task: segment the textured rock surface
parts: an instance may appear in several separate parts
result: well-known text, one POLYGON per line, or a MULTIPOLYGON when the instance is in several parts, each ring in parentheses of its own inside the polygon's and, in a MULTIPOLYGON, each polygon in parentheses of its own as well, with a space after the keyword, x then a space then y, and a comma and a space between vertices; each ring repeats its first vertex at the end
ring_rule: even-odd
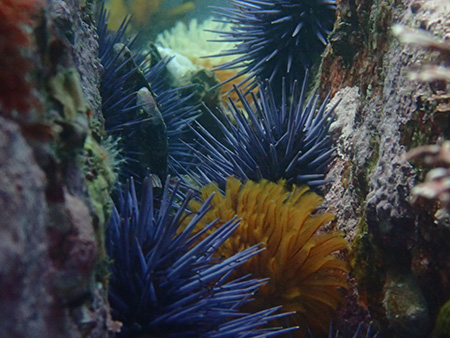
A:
POLYGON ((101 278, 96 278, 97 261, 101 258, 93 215, 80 162, 85 137, 88 133, 88 118, 90 110, 98 111, 100 103, 98 93, 99 70, 94 26, 90 16, 90 2, 70 1, 48 0, 42 2, 44 9, 26 29, 32 42, 33 60, 30 64, 30 72, 35 80, 35 91, 41 103, 38 109, 31 109, 25 118, 15 119, 14 114, 1 114, 0 123, 0 207, 2 214, 0 226, 0 337, 109 337, 117 326, 110 318, 106 291, 101 278))
POLYGON ((385 293, 383 301, 383 305, 386 310, 386 316, 389 322, 389 327, 399 336, 414 338, 427 336, 430 329, 430 317, 426 300, 414 277, 408 273, 399 273, 398 271, 390 270, 387 275, 384 287, 385 293))
POLYGON ((339 100, 340 102, 335 111, 335 121, 330 128, 330 133, 334 137, 337 148, 337 159, 330 171, 328 178, 334 182, 326 196, 325 202, 336 216, 338 226, 342 227, 345 232, 347 240, 352 241, 356 234, 357 226, 359 218, 354 216, 360 214, 360 204, 356 202, 358 197, 353 182, 349 177, 352 163, 351 162, 357 151, 361 155, 361 143, 359 135, 355 133, 356 125, 356 117, 361 104, 359 91, 358 87, 349 88, 347 87, 339 91, 330 102, 330 106, 334 106, 339 100))
POLYGON ((100 98, 99 94, 100 74, 102 67, 98 58, 98 46, 96 29, 92 22, 93 18, 93 1, 88 1, 70 0, 66 1, 52 0, 47 0, 49 13, 56 28, 58 33, 63 35, 68 45, 71 58, 75 64, 79 74, 83 92, 90 108, 100 116, 100 98))
MULTIPOLYGON (((351 257, 360 297, 365 300, 384 337, 413 337, 408 328, 414 331, 414 337, 426 337, 431 334, 433 318, 443 301, 450 296, 448 277, 450 271, 442 255, 450 255, 450 233, 438 228, 427 215, 432 211, 411 206, 411 189, 417 181, 417 169, 402 159, 406 151, 422 142, 435 142, 439 135, 417 136, 419 128, 432 124, 434 85, 416 83, 407 78, 407 71, 437 60, 437 53, 414 47, 404 46, 390 36, 389 25, 399 22, 409 26, 423 28, 442 38, 448 36, 450 28, 450 6, 447 0, 415 1, 355 1, 359 5, 355 8, 346 1, 342 1, 340 7, 341 23, 331 37, 331 46, 322 65, 322 83, 343 89, 335 95, 342 98, 342 107, 337 110, 335 128, 343 134, 337 139, 338 157, 328 176, 335 181, 325 199, 331 210, 336 213, 338 226, 344 231, 352 244, 351 257), (348 44, 348 49, 340 50, 341 43, 348 44), (392 271, 396 271, 396 276, 392 278, 392 271), (438 302, 438 293, 443 299, 438 302)), ((354 307, 354 295, 349 295, 349 306, 354 307)), ((437 130, 429 126, 428 130, 437 130)))
POLYGON ((32 150, 21 135, 17 125, 0 117, 0 184, 0 207, 2 215, 0 219, 0 300, 0 337, 44 337, 47 333, 51 335, 53 331, 49 325, 50 307, 51 299, 49 287, 48 264, 48 245, 46 239, 45 176, 37 164, 33 156, 32 150))

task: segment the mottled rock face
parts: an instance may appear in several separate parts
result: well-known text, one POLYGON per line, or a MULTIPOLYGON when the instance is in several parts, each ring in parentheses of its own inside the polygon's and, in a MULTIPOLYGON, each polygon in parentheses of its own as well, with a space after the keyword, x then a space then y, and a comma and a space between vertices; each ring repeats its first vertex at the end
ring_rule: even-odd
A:
POLYGON ((386 310, 386 317, 389 322, 389 327, 397 336, 404 337, 417 338, 426 336, 430 329, 430 316, 426 300, 414 277, 407 272, 400 272, 393 270, 388 272, 384 288, 384 292, 383 305, 386 310))
POLYGON ((338 221, 338 226, 342 226, 348 240, 352 241, 356 233, 360 206, 354 202, 357 198, 353 184, 348 178, 352 158, 358 146, 358 154, 361 154, 361 149, 359 135, 354 133, 356 121, 356 117, 361 104, 360 101, 359 87, 343 88, 338 92, 330 103, 330 106, 334 106, 338 102, 335 112, 335 121, 330 127, 330 132, 336 145, 337 157, 336 163, 331 168, 327 178, 333 179, 333 184, 327 194, 325 200, 326 204, 331 208, 338 221))
POLYGON ((0 111, 0 208, 2 216, 0 222, 0 337, 107 337, 118 327, 110 319, 103 280, 95 278, 96 265, 102 254, 93 220, 93 214, 79 159, 88 130, 88 114, 99 109, 100 101, 98 95, 99 68, 95 30, 90 14, 91 1, 76 1, 43 0, 42 5, 44 9, 34 16, 35 20, 26 27, 32 53, 30 65, 30 76, 34 81, 33 92, 40 104, 29 111, 25 119, 0 111))
POLYGON ((448 64, 450 60, 436 59, 439 54, 416 47, 403 46, 381 27, 389 27, 391 22, 399 22, 407 26, 424 29, 439 37, 448 39, 450 30, 450 2, 443 0, 396 2, 397 8, 381 1, 370 9, 370 1, 363 1, 355 11, 347 0, 338 9, 342 21, 335 33, 342 33, 346 26, 360 27, 356 34, 363 39, 353 45, 352 62, 345 66, 344 56, 339 54, 331 40, 332 53, 325 55, 323 78, 331 73, 331 78, 322 82, 328 85, 332 82, 343 87, 357 84, 358 88, 343 88, 335 94, 336 98, 342 98, 341 106, 336 109, 336 121, 332 127, 336 132, 337 160, 330 170, 329 178, 334 180, 325 198, 328 208, 336 214, 338 226, 345 232, 348 239, 353 242, 350 254, 360 294, 368 303, 372 316, 380 325, 383 337, 427 337, 432 329, 431 318, 438 310, 450 293, 448 257, 450 253, 450 234, 447 229, 434 223, 432 217, 435 210, 431 205, 411 205, 411 192, 422 168, 413 166, 404 160, 405 151, 418 145, 425 139, 431 143, 444 134, 422 136, 426 130, 443 130, 431 126, 435 116, 436 84, 429 85, 410 80, 407 75, 409 70, 416 70, 424 64, 440 62, 448 64), (364 28, 364 23, 375 30, 364 28), (421 138, 416 137, 419 131, 421 138))
POLYGON ((89 211, 84 202, 66 193, 64 197, 64 203, 47 202, 46 189, 50 183, 36 161, 32 149, 22 135, 18 125, 0 117, 0 197, 0 207, 2 211, 0 222, 0 299, 0 337, 80 337, 81 331, 96 332, 98 337, 105 335, 105 329, 99 322, 108 320, 108 313, 101 292, 93 282, 93 274, 97 252, 95 236, 89 211), (75 316, 80 311, 84 316, 75 316), (73 311, 73 318, 67 310, 73 311))
POLYGON ((0 279, 1 283, 0 292, 0 337, 21 337, 44 336, 46 332, 51 333, 48 329, 51 299, 49 293, 48 274, 48 244, 46 240, 45 175, 35 161, 32 151, 23 138, 17 125, 0 117, 0 207, 1 211, 0 226, 0 279))
POLYGON ((47 6, 54 25, 58 33, 63 33, 70 48, 69 55, 58 55, 62 58, 64 57, 73 60, 79 74, 84 96, 92 110, 100 116, 100 101, 99 93, 100 75, 102 68, 98 56, 98 46, 96 29, 92 22, 93 1, 87 1, 71 0, 67 1, 55 0, 47 0, 47 6))

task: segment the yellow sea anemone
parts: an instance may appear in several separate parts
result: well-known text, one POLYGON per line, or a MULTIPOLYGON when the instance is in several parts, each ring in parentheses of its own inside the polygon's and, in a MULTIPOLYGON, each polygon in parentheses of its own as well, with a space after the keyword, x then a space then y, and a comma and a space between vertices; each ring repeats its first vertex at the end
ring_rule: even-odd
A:
MULTIPOLYGON (((283 311, 296 311, 295 315, 291 316, 292 324, 300 325, 300 336, 305 333, 307 327, 318 332, 328 330, 331 316, 339 304, 343 301, 342 288, 348 288, 347 277, 349 266, 347 262, 333 254, 347 248, 347 243, 342 234, 334 231, 327 232, 321 229, 334 218, 334 214, 316 212, 316 208, 321 204, 322 198, 309 190, 307 186, 298 187, 294 186, 290 192, 286 189, 283 182, 275 183, 265 180, 258 182, 247 181, 244 185, 234 177, 229 177, 224 196, 213 183, 201 189, 201 198, 205 200, 214 193, 211 211, 201 220, 205 225, 217 218, 219 226, 235 216, 241 218, 241 225, 219 250, 220 254, 227 257, 258 243, 265 243, 266 250, 253 258, 236 272, 242 276, 251 273, 254 278, 270 278, 269 282, 255 295, 255 300, 249 303, 249 310, 256 310, 272 306, 283 305, 283 311)), ((203 202, 197 201, 191 203, 191 210, 198 211, 203 202)))
MULTIPOLYGON (((232 23, 215 22, 212 17, 200 23, 195 19, 191 20, 188 25, 182 22, 178 22, 171 30, 165 31, 157 36, 156 43, 161 46, 172 50, 188 58, 193 64, 208 69, 213 69, 214 67, 233 60, 236 56, 226 56, 207 58, 206 56, 217 55, 219 50, 226 50, 234 48, 234 43, 220 43, 212 41, 220 39, 220 35, 217 31, 231 31, 232 23)), ((238 98, 236 93, 232 91, 233 85, 238 83, 246 77, 242 76, 230 82, 224 84, 221 88, 221 93, 224 98, 229 94, 236 102, 238 98)), ((219 82, 223 82, 235 75, 241 69, 237 68, 236 69, 218 70, 215 73, 219 82)))
POLYGON ((217 43, 209 41, 218 39, 219 34, 210 31, 229 31, 231 28, 231 24, 221 23, 214 21, 212 17, 202 22, 199 23, 197 19, 192 19, 187 26, 184 22, 178 22, 172 29, 165 31, 157 36, 156 43, 164 47, 169 48, 187 57, 195 64, 210 66, 217 65, 230 60, 235 57, 223 57, 211 59, 202 58, 217 53, 218 48, 229 49, 235 46, 231 43, 217 43))

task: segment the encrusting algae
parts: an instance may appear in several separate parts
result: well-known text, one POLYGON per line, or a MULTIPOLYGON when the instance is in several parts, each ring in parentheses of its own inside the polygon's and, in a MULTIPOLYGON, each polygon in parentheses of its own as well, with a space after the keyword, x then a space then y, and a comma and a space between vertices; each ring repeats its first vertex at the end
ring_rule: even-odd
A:
POLYGON ((438 316, 437 316, 435 328, 436 338, 445 338, 450 336, 450 300, 448 300, 442 307, 439 312, 438 316))
MULTIPOLYGON (((349 270, 349 263, 333 254, 348 247, 341 233, 333 231, 328 232, 322 231, 323 227, 335 218, 332 213, 316 213, 316 208, 322 203, 322 198, 309 190, 307 186, 293 187, 291 192, 286 189, 283 181, 276 183, 265 180, 258 182, 249 181, 243 184, 233 176, 227 179, 225 195, 213 183, 201 188, 201 199, 205 200, 214 193, 211 209, 201 221, 201 227, 219 218, 216 228, 236 216, 241 219, 241 225, 218 250, 219 254, 229 257, 236 253, 259 243, 263 243, 266 249, 238 269, 236 273, 242 276, 250 273, 255 278, 271 278, 255 296, 255 301, 248 303, 248 311, 253 311, 269 306, 283 305, 282 311, 296 311, 294 315, 290 316, 291 324, 300 326, 299 336, 305 335, 308 327, 314 332, 326 332, 329 327, 330 319, 334 311, 344 300, 340 289, 348 289, 347 274, 349 270)), ((202 201, 194 201, 189 206, 196 213, 202 205, 202 201)))

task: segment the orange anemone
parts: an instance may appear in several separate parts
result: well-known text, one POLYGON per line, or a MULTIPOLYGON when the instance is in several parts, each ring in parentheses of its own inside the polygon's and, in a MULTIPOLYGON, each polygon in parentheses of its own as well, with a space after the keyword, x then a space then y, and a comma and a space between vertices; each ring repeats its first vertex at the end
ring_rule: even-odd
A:
MULTIPOLYGON (((342 289, 348 289, 347 275, 349 271, 349 264, 335 254, 339 251, 346 249, 348 244, 340 232, 333 231, 325 232, 322 228, 335 218, 333 214, 316 212, 317 207, 322 203, 322 198, 313 192, 306 186, 298 187, 294 186, 290 192, 286 189, 283 182, 275 183, 265 180, 256 183, 251 181, 244 184, 234 177, 229 177, 227 181, 226 191, 223 195, 213 183, 200 189, 203 201, 213 194, 212 207, 201 223, 205 225, 218 218, 218 226, 236 216, 241 219, 241 225, 235 232, 219 249, 220 254, 227 257, 256 244, 263 243, 267 249, 253 258, 236 272, 242 276, 251 273, 254 278, 271 278, 255 296, 255 300, 248 305, 248 311, 256 311, 273 306, 283 305, 283 311, 295 311, 289 325, 300 325, 299 336, 305 335, 307 326, 315 332, 328 331, 330 319, 337 306, 343 302, 342 289)), ((203 202, 194 200, 190 206, 193 211, 198 211, 203 202)))

